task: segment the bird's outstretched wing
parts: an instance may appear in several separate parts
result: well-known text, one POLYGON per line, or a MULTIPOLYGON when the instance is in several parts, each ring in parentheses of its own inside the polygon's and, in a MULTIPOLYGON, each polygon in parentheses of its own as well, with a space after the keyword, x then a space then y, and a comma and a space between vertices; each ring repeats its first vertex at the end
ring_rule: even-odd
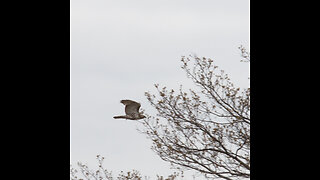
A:
POLYGON ((121 100, 120 102, 125 105, 125 111, 126 115, 116 116, 112 117, 115 119, 124 119, 137 120, 142 119, 147 117, 140 113, 139 114, 140 103, 130 100, 121 100))
POLYGON ((120 102, 125 105, 125 112, 126 114, 131 116, 134 115, 134 116, 139 114, 139 109, 141 105, 140 103, 130 100, 121 100, 120 102))

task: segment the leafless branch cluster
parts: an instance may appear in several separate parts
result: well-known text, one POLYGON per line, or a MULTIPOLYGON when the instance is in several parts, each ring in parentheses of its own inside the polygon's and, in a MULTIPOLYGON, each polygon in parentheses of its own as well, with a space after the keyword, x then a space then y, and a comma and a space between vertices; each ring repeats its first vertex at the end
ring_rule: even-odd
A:
POLYGON ((165 87, 160 88, 157 83, 155 86, 158 92, 156 95, 146 92, 145 95, 152 106, 156 109, 158 113, 156 117, 148 115, 143 122, 144 128, 140 131, 146 134, 153 142, 152 149, 164 160, 169 162, 175 167, 179 169, 192 169, 204 174, 207 178, 226 179, 243 179, 250 178, 250 88, 242 89, 235 87, 226 73, 218 68, 213 62, 213 60, 208 58, 200 58, 196 56, 190 56, 188 57, 182 57, 182 68, 199 89, 199 91, 190 90, 186 92, 180 87, 179 91, 169 90, 165 87))
MULTIPOLYGON (((125 173, 125 172, 121 171, 119 175, 116 177, 112 175, 112 172, 110 172, 106 169, 103 166, 104 157, 97 155, 98 165, 98 169, 96 170, 92 170, 86 165, 80 162, 78 162, 78 169, 71 166, 70 167, 70 180, 144 180, 149 180, 150 178, 146 176, 143 178, 139 171, 135 170, 129 171, 125 173), (80 174, 78 173, 80 170, 80 174)), ((170 174, 167 178, 162 177, 164 176, 157 175, 157 179, 155 180, 175 180, 180 176, 179 173, 174 172, 171 176, 170 174)))
POLYGON ((241 52, 241 56, 245 59, 241 60, 241 62, 250 62, 250 54, 246 49, 245 47, 241 46, 239 48, 241 52))

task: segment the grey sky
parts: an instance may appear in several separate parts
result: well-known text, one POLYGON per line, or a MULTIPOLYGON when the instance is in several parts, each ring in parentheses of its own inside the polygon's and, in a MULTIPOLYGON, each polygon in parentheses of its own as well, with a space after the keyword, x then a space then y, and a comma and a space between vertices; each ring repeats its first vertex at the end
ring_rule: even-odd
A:
POLYGON ((124 106, 120 103, 120 99, 131 99, 140 102, 143 108, 151 115, 154 111, 144 96, 145 91, 155 92, 153 84, 158 83, 169 88, 178 88, 181 83, 186 89, 192 87, 191 81, 187 79, 180 65, 181 56, 195 53, 199 56, 204 56, 213 59, 220 68, 225 70, 236 84, 241 87, 248 87, 248 81, 249 67, 248 63, 241 63, 238 47, 242 45, 249 48, 249 0, 121 0, 71 0, 71 135, 70 139, 71 153, 71 164, 80 161, 86 163, 92 168, 96 168, 97 164, 95 157, 98 153, 105 157, 105 167, 116 174, 122 170, 126 171, 134 169, 138 170, 144 175, 148 175, 152 177, 157 174, 167 175, 174 171, 169 169, 170 165, 162 160, 150 149, 151 143, 144 135, 135 130, 142 125, 138 122, 112 119, 114 115, 124 115, 124 106))

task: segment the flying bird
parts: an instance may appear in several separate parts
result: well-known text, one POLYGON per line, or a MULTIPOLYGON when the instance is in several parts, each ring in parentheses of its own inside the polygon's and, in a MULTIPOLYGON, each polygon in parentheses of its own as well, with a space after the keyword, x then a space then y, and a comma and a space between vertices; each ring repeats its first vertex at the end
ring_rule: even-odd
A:
POLYGON ((141 105, 140 103, 130 100, 121 100, 120 102, 125 105, 125 111, 126 115, 119 116, 115 116, 112 118, 117 119, 124 119, 137 120, 145 118, 145 116, 140 113, 139 114, 139 109, 141 105))

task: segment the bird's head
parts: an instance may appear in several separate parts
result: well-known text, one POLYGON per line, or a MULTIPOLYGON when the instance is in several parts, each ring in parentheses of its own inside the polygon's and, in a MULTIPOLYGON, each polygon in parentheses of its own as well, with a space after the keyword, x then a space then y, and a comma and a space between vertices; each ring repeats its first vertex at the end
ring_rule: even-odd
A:
POLYGON ((141 113, 139 118, 144 119, 142 118, 146 118, 147 117, 142 114, 141 113))

